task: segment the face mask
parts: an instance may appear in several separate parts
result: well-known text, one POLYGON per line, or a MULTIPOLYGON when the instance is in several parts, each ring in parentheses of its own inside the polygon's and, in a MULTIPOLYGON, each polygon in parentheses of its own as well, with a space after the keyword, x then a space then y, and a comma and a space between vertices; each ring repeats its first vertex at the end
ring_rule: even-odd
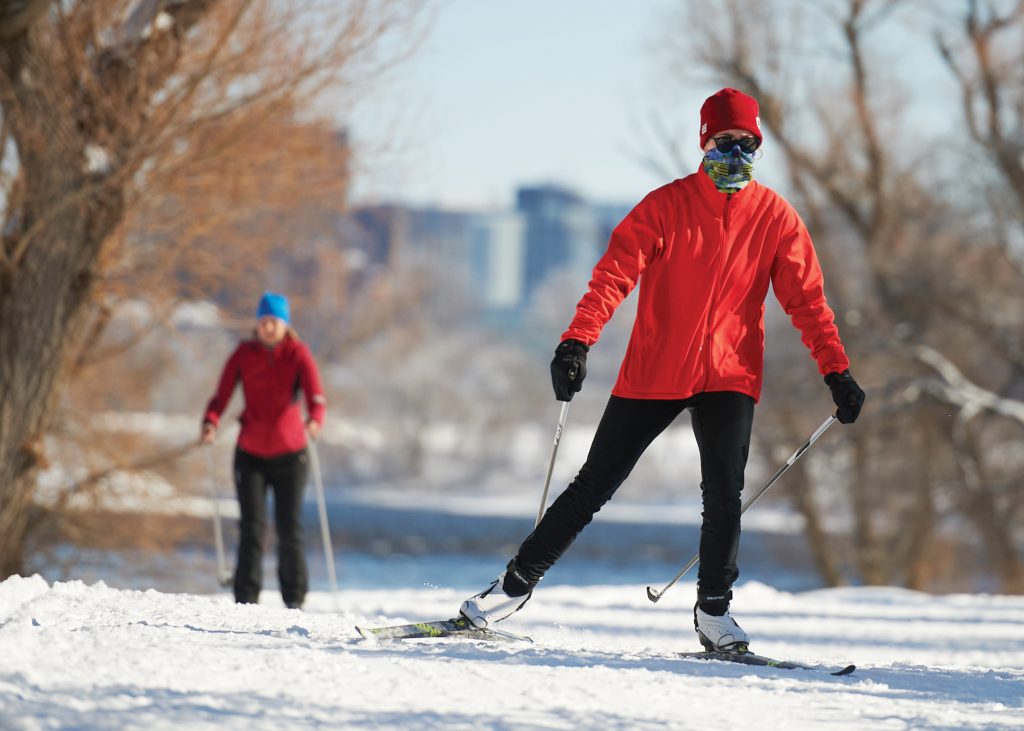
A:
POLYGON ((723 153, 714 148, 704 154, 703 168, 720 192, 730 194, 743 189, 752 180, 754 153, 744 153, 737 144, 732 151, 723 153))

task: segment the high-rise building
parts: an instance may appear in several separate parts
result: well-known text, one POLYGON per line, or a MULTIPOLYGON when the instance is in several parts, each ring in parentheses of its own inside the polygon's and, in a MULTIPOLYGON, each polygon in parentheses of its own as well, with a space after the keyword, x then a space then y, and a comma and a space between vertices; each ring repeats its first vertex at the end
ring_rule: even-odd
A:
POLYGON ((521 187, 517 192, 517 209, 525 219, 526 256, 525 261, 525 294, 527 299, 545 278, 555 271, 569 269, 585 275, 594 265, 604 242, 600 241, 599 225, 592 208, 576 192, 554 185, 521 187))
POLYGON ((629 209, 625 206, 591 204, 569 189, 552 185, 520 187, 515 210, 464 212, 437 208, 384 205, 359 208, 347 215, 345 225, 338 228, 351 254, 361 254, 370 264, 385 265, 412 260, 433 270, 455 302, 468 295, 480 306, 481 312, 511 323, 520 315, 539 285, 553 273, 568 271, 583 284, 606 245, 611 230, 629 209))
POLYGON ((524 233, 525 226, 522 215, 512 211, 475 214, 469 220, 469 235, 473 266, 473 287, 485 309, 494 312, 508 312, 518 310, 524 301, 525 248, 524 233))

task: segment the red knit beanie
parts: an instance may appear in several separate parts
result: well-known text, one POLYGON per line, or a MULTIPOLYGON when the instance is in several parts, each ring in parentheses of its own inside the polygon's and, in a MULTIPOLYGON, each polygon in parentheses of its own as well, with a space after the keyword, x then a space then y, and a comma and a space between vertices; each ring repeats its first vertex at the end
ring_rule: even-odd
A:
POLYGON ((741 129, 749 131, 760 140, 762 136, 759 124, 759 111, 757 101, 752 97, 732 88, 724 88, 706 99, 700 110, 700 147, 704 147, 708 139, 722 131, 730 129, 741 129))

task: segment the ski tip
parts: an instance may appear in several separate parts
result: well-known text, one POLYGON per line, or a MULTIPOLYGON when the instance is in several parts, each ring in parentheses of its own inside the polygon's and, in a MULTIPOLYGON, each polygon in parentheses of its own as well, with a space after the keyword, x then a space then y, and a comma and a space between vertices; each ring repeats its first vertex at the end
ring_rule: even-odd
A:
POLYGON ((844 676, 852 674, 856 669, 856 665, 850 664, 840 670, 830 673, 834 676, 844 676))

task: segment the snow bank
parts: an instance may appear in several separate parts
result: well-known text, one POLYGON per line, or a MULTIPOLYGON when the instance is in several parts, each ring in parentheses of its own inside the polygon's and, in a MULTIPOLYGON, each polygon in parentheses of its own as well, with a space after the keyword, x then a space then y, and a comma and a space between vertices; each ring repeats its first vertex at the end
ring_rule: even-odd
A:
POLYGON ((734 609, 761 653, 827 665, 855 662, 861 667, 852 677, 680 660, 674 653, 695 646, 688 614, 692 587, 679 588, 653 607, 639 585, 543 588, 506 627, 533 635, 535 645, 493 645, 463 641, 415 641, 399 645, 360 640, 353 625, 449 616, 464 596, 452 590, 343 591, 338 597, 313 594, 306 613, 281 608, 279 598, 265 594, 263 606, 235 606, 224 596, 173 595, 16 577, 0 584, 0 729, 290 729, 311 727, 425 729, 695 729, 699 728, 1012 729, 1024 727, 1024 598, 989 596, 934 597, 894 589, 849 589, 790 594, 751 582, 739 587, 734 609))

